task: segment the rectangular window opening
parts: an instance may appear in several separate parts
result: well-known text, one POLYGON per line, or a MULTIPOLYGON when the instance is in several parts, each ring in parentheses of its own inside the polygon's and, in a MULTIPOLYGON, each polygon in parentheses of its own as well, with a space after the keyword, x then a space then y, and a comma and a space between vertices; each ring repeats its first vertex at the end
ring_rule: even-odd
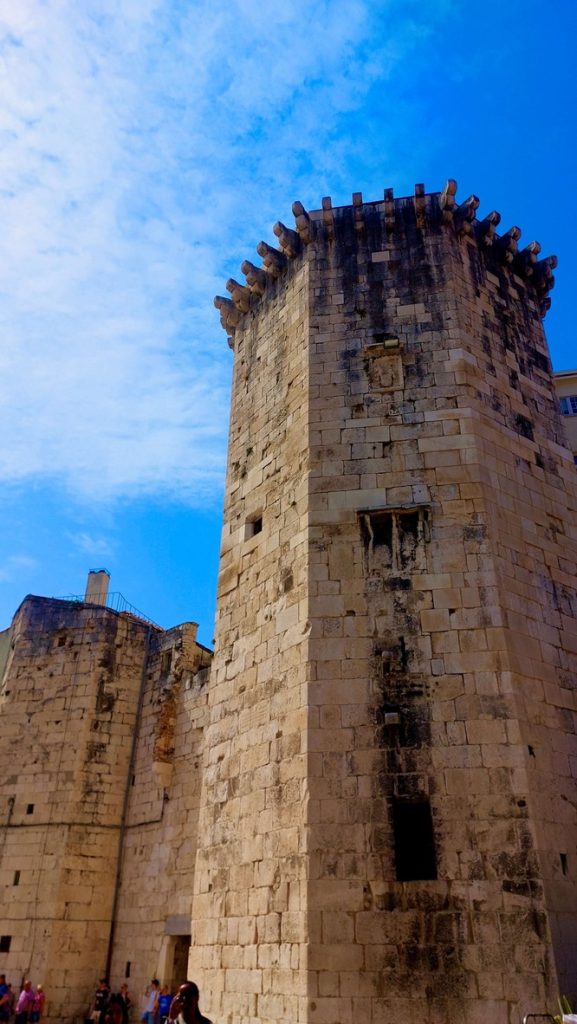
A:
POLYGON ((10 951, 11 941, 12 936, 6 935, 2 935, 0 938, 0 952, 7 953, 10 951))
POLYGON ((437 870, 432 815, 429 800, 414 802, 395 799, 393 803, 393 824, 394 832, 396 877, 398 881, 433 880, 437 878, 437 870))
POLYGON ((568 873, 568 861, 567 854, 563 853, 559 853, 562 872, 565 877, 568 873))
POLYGON ((246 521, 245 526, 245 534, 244 539, 247 540, 261 533, 263 528, 263 518, 261 514, 246 521))
POLYGON ((14 878, 13 883, 14 887, 19 885, 21 873, 20 870, 16 870, 14 874, 14 878))
POLYGON ((28 804, 27 806, 26 813, 27 815, 31 815, 34 811, 34 804, 28 804))
POLYGON ((577 414, 577 395, 560 398, 560 402, 561 412, 565 415, 572 416, 577 414))
POLYGON ((130 978, 131 968, 131 962, 127 960, 125 970, 125 978, 130 978))
POLYGON ((391 514, 383 514, 379 515, 374 515, 369 518, 373 536, 373 547, 378 547, 385 546, 391 549, 392 543, 392 528, 393 522, 391 514))

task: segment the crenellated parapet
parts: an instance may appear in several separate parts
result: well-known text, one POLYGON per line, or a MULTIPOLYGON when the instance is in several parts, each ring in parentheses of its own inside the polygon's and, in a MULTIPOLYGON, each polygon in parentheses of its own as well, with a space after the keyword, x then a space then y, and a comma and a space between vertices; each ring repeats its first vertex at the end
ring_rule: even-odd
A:
POLYGON ((457 197, 457 181, 449 178, 442 192, 426 193, 424 184, 416 184, 413 197, 395 198, 392 189, 385 189, 382 201, 364 203, 362 193, 353 193, 350 207, 333 207, 331 197, 323 197, 320 210, 307 211, 299 200, 293 203, 294 229, 277 220, 273 228, 278 244, 275 248, 263 240, 256 247, 263 263, 260 267, 247 260, 242 263, 241 270, 246 279, 245 285, 231 278, 225 285, 231 297, 215 296, 214 305, 219 309, 222 327, 227 331, 231 348, 235 331, 246 315, 257 309, 261 301, 266 301, 267 290, 287 273, 291 264, 304 258, 307 250, 336 244, 340 224, 345 214, 351 219, 355 235, 360 238, 366 233, 369 218, 382 217, 386 235, 393 241, 395 232, 408 215, 414 218, 416 229, 423 232, 436 228, 453 232, 457 239, 466 239, 476 244, 493 266, 501 264, 526 282, 528 288, 534 290, 541 315, 545 315, 550 306, 549 292, 554 285, 553 271, 558 264, 555 256, 538 259, 542 247, 534 240, 519 250, 520 228, 514 225, 501 234, 496 233, 502 217, 496 210, 478 217, 480 199, 473 194, 459 204, 457 197))

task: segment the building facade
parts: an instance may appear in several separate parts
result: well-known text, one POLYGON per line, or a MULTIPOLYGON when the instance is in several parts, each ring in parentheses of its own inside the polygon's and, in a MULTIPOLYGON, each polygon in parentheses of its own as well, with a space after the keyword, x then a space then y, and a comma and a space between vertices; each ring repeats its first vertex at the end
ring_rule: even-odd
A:
POLYGON ((220 1024, 384 1024, 401 1019, 433 1024, 509 1024, 554 1005, 558 992, 577 993, 577 739, 575 730, 577 474, 564 436, 542 324, 555 260, 540 258, 537 242, 520 251, 518 227, 498 234, 499 214, 477 217, 478 199, 457 202, 455 181, 443 190, 367 203, 356 193, 350 206, 309 211, 294 203, 295 229, 276 223, 277 249, 260 242, 261 267, 244 262, 245 283, 228 280, 229 297, 215 299, 235 357, 214 663, 189 624, 167 632, 89 601, 76 605, 28 597, 3 642, 7 658, 0 700, 0 719, 6 727, 2 861, 7 969, 42 972, 59 1017, 80 1016, 98 974, 107 970, 115 988, 126 977, 138 992, 155 973, 171 985, 188 973, 201 986, 203 1011, 220 1024), (75 991, 74 1012, 63 1009, 75 991))
POLYGON ((560 371, 555 374, 555 385, 560 404, 560 408, 568 445, 572 451, 575 459, 577 460, 577 370, 560 371))

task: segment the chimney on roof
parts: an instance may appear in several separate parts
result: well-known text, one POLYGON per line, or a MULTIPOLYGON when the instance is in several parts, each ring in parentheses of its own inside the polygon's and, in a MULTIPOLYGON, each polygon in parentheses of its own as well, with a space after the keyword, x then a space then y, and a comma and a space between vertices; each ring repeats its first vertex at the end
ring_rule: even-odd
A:
POLYGON ((110 577, 110 573, 105 569, 96 569, 89 571, 87 578, 86 590, 84 599, 86 603, 96 604, 105 606, 107 600, 110 577))

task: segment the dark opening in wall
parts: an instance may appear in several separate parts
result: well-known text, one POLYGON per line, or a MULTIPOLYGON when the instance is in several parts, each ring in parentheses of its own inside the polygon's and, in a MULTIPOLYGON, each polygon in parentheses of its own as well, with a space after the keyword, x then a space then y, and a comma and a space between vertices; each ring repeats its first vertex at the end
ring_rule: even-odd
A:
POLYGON ((395 799, 393 803, 393 824, 394 830, 396 877, 398 881, 425 880, 433 880, 437 878, 436 858, 431 810, 428 800, 412 801, 395 799))
POLYGON ((10 951, 11 941, 11 936, 5 935, 0 936, 0 952, 7 953, 10 951))
POLYGON ((62 647, 65 645, 66 641, 66 636, 62 635, 58 637, 57 644, 58 647, 62 647))
POLYGON ((392 534, 393 520, 391 514, 387 513, 375 514, 370 517, 370 521, 373 533, 373 547, 380 547, 385 546, 392 549, 392 534))
POLYGON ((372 512, 362 515, 361 520, 361 526, 363 539, 372 567, 384 570, 391 569, 394 561, 393 552, 394 545, 393 534, 394 519, 390 512, 372 512))
POLYGON ((518 433, 522 436, 530 440, 534 440, 534 435, 533 426, 530 420, 526 417, 520 414, 518 414, 515 419, 515 425, 518 433))
POLYGON ((26 813, 27 815, 31 815, 34 811, 34 804, 28 804, 27 806, 26 813))
POLYGON ((129 978, 130 977, 131 969, 131 962, 127 960, 125 970, 125 978, 129 978))
POLYGON ((362 535, 368 559, 369 571, 375 572, 390 570, 399 573, 426 568, 425 546, 430 538, 429 509, 424 506, 412 507, 387 510, 376 510, 361 513, 360 518, 362 535))
POLYGON ((168 675, 170 671, 171 667, 172 659, 172 653, 171 649, 166 651, 162 652, 161 656, 160 669, 160 675, 168 675))
POLYGON ((292 573, 287 573, 284 577, 282 583, 282 589, 284 593, 288 593, 293 589, 294 581, 292 573))
POLYGON ((247 520, 245 524, 245 535, 244 539, 246 540, 259 534, 263 528, 263 518, 261 513, 247 520))
POLYGON ((568 873, 568 861, 566 853, 560 853, 560 859, 562 872, 565 877, 568 873))
POLYGON ((20 870, 16 870, 14 874, 13 886, 14 885, 15 886, 19 885, 20 879, 20 874, 21 876, 20 870))

